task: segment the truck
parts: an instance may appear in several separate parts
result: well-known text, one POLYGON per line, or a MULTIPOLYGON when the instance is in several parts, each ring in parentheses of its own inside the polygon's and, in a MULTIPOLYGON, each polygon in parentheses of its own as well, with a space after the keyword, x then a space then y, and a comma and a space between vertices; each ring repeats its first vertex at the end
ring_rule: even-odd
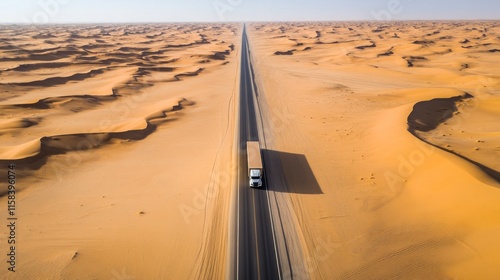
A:
POLYGON ((247 154, 248 166, 249 186, 253 188, 260 188, 263 184, 262 180, 264 171, 262 162, 260 146, 258 141, 247 141, 247 154))

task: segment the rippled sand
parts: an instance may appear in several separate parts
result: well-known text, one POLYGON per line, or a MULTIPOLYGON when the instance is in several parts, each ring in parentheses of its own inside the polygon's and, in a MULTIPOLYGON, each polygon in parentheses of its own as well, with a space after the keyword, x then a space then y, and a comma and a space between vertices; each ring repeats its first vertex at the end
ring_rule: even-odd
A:
MULTIPOLYGON (((18 273, 8 275, 13 279, 74 279, 84 276, 90 279, 183 279, 203 277, 208 271, 216 278, 222 278, 225 272, 230 194, 231 156, 234 132, 236 80, 238 69, 241 25, 237 24, 160 24, 156 25, 67 25, 38 27, 3 26, 0 30, 0 171, 3 179, 7 163, 15 163, 18 176, 18 273)), ((6 188, 1 189, 0 205, 6 205, 6 188)), ((0 261, 5 265, 6 255, 2 254, 0 261)), ((6 211, 1 211, 0 218, 4 220, 6 211)), ((0 247, 2 253, 6 250, 4 242, 0 247)), ((7 229, 3 227, 1 231, 4 236, 7 229)))

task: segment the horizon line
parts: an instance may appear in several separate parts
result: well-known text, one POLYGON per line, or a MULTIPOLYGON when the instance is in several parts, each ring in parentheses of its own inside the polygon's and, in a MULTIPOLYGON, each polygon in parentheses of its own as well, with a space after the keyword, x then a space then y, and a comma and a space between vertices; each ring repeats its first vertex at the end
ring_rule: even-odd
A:
POLYGON ((54 25, 69 25, 76 24, 74 25, 99 24, 177 24, 184 23, 182 24, 203 23, 251 23, 276 23, 283 22, 283 23, 300 22, 373 22, 387 23, 396 22, 426 22, 439 21, 443 22, 462 21, 500 21, 500 19, 476 18, 478 19, 406 19, 384 20, 369 19, 337 20, 330 19, 326 20, 258 20, 236 21, 134 21, 126 22, 128 21, 105 22, 59 22, 37 23, 13 22, 0 22, 0 26, 5 25, 35 26, 43 25, 47 26, 54 25))

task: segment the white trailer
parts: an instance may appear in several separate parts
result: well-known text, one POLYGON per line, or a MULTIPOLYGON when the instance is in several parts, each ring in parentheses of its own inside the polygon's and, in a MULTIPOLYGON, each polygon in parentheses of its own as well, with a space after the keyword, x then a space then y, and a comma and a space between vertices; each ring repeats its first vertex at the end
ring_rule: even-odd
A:
POLYGON ((247 141, 247 152, 248 166, 249 186, 254 188, 258 188, 262 187, 263 169, 260 146, 258 141, 247 141))

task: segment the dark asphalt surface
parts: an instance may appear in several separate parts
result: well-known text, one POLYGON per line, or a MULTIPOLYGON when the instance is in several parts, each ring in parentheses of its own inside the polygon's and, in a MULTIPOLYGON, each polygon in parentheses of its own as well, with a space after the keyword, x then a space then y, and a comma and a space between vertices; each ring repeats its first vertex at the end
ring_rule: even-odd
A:
POLYGON ((246 32, 246 27, 243 32, 241 63, 240 92, 240 114, 239 149, 238 162, 239 160, 237 219, 237 230, 236 275, 237 279, 281 279, 275 247, 273 228, 271 222, 270 211, 267 194, 266 179, 262 189, 256 189, 250 188, 248 184, 246 142, 259 140, 255 108, 254 99, 255 92, 252 81, 252 76, 251 64, 249 60, 249 49, 246 32))

